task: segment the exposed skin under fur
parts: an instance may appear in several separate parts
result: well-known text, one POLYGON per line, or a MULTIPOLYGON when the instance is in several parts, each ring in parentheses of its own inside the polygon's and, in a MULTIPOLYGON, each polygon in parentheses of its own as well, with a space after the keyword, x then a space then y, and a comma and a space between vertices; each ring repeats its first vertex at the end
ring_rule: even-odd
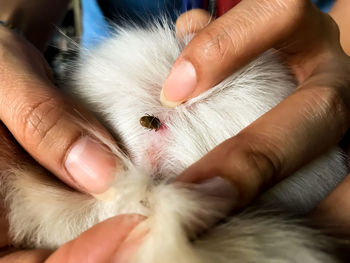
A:
POLYGON ((29 163, 18 164, 3 172, 0 183, 2 193, 6 199, 12 241, 19 246, 45 248, 55 248, 72 239, 91 226, 112 216, 127 213, 138 213, 149 217, 137 228, 147 228, 148 232, 132 262, 339 262, 335 256, 324 252, 330 245, 320 231, 310 229, 275 213, 264 212, 267 206, 293 214, 305 213, 315 207, 347 174, 341 151, 337 147, 313 162, 270 190, 260 198, 259 205, 251 211, 225 218, 227 222, 216 226, 211 225, 223 216, 234 203, 221 196, 202 192, 197 187, 168 182, 218 144, 236 134, 291 93, 296 86, 293 79, 274 51, 269 51, 204 94, 174 109, 163 108, 158 100, 161 87, 173 63, 186 43, 176 39, 173 28, 158 24, 148 29, 126 28, 95 50, 83 52, 82 58, 74 67, 72 92, 88 105, 90 109, 101 115, 121 141, 122 148, 126 150, 126 154, 91 130, 92 135, 104 142, 123 163, 124 169, 118 172, 112 190, 101 200, 71 190, 51 177, 41 168, 29 163), (146 129, 139 124, 139 119, 147 114, 156 116, 162 123, 162 128, 157 131, 146 129), (204 235, 196 236, 197 230, 209 228, 204 235))

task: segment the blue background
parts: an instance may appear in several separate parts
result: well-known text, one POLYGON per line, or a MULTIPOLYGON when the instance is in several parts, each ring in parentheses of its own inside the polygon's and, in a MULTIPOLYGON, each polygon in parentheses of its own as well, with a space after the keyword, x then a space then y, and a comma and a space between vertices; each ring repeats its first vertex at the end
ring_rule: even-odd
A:
MULTIPOLYGON (((176 14, 181 10, 182 0, 99 0, 104 3, 102 8, 104 12, 113 22, 120 23, 124 21, 131 20, 141 25, 147 23, 147 18, 160 16, 158 15, 165 12, 167 15, 174 19, 176 18, 176 14)), ((95 0, 82 0, 83 19, 82 20, 83 25, 82 44, 85 48, 89 48, 93 47, 109 35, 109 27, 99 6, 95 0)), ((318 5, 319 8, 325 12, 328 12, 334 2, 333 0, 314 0, 313 2, 318 5)))

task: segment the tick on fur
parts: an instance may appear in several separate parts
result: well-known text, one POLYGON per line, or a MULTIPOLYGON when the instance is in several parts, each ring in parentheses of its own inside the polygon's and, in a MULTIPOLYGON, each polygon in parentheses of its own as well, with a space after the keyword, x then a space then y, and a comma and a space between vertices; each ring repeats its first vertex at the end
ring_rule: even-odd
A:
POLYGON ((140 123, 142 126, 152 130, 158 131, 160 128, 162 124, 160 120, 157 117, 150 115, 147 114, 147 115, 141 117, 140 119, 140 123))

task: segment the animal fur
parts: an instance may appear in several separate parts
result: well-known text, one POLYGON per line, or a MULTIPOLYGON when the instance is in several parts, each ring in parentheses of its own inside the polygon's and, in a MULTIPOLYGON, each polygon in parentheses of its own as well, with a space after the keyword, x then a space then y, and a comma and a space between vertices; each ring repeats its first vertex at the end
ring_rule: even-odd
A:
MULTIPOLYGON (((175 177, 217 145, 236 134, 291 93, 296 87, 293 77, 274 51, 268 51, 205 93, 173 109, 165 108, 158 102, 161 88, 175 60, 186 44, 175 37, 173 26, 166 23, 156 23, 147 29, 134 27, 119 28, 117 34, 94 50, 83 50, 81 59, 74 64, 73 80, 69 86, 73 94, 87 104, 91 110, 99 114, 121 141, 123 152, 91 131, 96 138, 103 141, 122 162, 125 168, 116 175, 116 180, 106 202, 71 190, 53 179, 41 168, 25 162, 3 172, 0 183, 1 194, 5 196, 12 241, 17 246, 55 249, 95 224, 112 216, 127 213, 139 213, 149 218, 137 227, 148 227, 149 231, 137 253, 133 257, 134 263, 187 262, 214 262, 218 263, 237 262, 340 262, 335 255, 327 252, 332 246, 329 239, 319 231, 303 226, 300 222, 268 210, 264 204, 293 215, 306 213, 316 206, 343 178, 347 171, 341 149, 335 148, 291 176, 268 191, 257 205, 242 213, 231 216, 225 215, 232 202, 221 196, 202 192, 197 186, 171 183, 171 179, 175 177), (139 118, 147 114, 156 116, 162 123, 162 127, 157 131, 146 129, 139 124, 139 118), (196 236, 197 229, 207 229, 202 235, 196 236), (214 225, 220 218, 225 221, 214 225)), ((220 185, 216 190, 220 193, 220 185)))

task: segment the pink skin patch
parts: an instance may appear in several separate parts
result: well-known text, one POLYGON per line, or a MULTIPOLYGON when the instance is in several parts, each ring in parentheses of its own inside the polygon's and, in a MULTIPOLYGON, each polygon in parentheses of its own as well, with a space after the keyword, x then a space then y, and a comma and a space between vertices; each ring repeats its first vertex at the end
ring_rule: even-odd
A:
POLYGON ((168 129, 166 125, 162 122, 161 126, 160 127, 156 132, 163 132, 163 133, 168 129))
POLYGON ((147 132, 145 136, 145 140, 148 140, 148 147, 146 153, 146 159, 145 161, 150 167, 155 174, 159 171, 160 167, 161 157, 162 159, 161 153, 161 149, 164 149, 164 140, 168 135, 169 137, 168 131, 169 131, 167 126, 165 125, 163 121, 161 121, 161 126, 156 130, 151 129, 147 132))

